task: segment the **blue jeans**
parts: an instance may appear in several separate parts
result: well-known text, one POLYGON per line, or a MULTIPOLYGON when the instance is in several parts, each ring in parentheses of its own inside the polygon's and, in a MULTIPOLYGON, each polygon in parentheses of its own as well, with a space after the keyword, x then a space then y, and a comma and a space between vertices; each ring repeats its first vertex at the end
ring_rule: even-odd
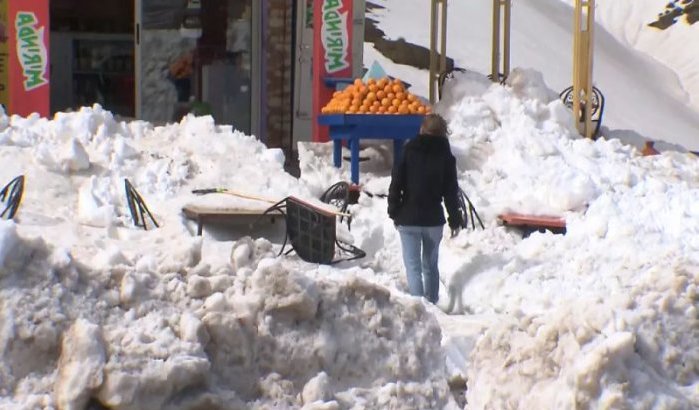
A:
POLYGON ((411 295, 426 297, 430 302, 434 303, 438 302, 439 284, 439 277, 438 262, 439 246, 443 233, 443 226, 397 226, 401 241, 403 258, 406 271, 409 291, 411 295))

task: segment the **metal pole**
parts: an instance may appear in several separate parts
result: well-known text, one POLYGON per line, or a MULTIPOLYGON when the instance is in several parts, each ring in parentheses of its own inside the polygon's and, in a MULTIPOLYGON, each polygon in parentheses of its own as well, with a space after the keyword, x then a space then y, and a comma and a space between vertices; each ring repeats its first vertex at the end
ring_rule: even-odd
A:
POLYGON ((592 123, 592 92, 593 42, 594 12, 594 0, 576 0, 574 12, 573 71, 573 113, 576 124, 580 133, 587 138, 591 138, 593 130, 592 123))
POLYGON ((447 53, 446 49, 447 37, 447 0, 442 0, 441 17, 441 48, 440 65, 439 74, 445 73, 447 68, 447 53))
POLYGON ((499 82, 500 54, 500 0, 493 0, 492 43, 491 68, 491 80, 495 82, 499 82))
MULTIPOLYGON (((586 50, 587 55, 586 64, 586 82, 585 87, 586 103, 588 107, 592 107, 593 89, 593 52, 594 44, 593 40, 595 7, 595 0, 588 0, 587 21, 587 27, 586 50)), ((586 137, 591 138, 593 137, 592 115, 592 109, 586 110, 585 123, 586 137)))
POLYGON ((430 27, 430 62, 429 85, 429 95, 430 103, 433 104, 436 102, 436 94, 435 79, 437 75, 437 49, 436 51, 437 43, 437 2, 440 0, 431 0, 430 27))
POLYGON ((504 12, 504 25, 503 54, 503 73, 506 78, 509 75, 510 67, 510 40, 511 12, 511 0, 503 0, 504 12))
POLYGON ((574 35, 573 44, 573 114, 575 123, 580 132, 581 104, 580 96, 581 94, 581 86, 580 82, 581 78, 581 48, 582 38, 581 26, 582 10, 582 1, 576 0, 574 7, 574 12, 573 31, 574 35))
POLYGON ((493 33, 492 42, 491 77, 493 82, 500 82, 500 73, 505 77, 509 76, 510 64, 510 33, 511 11, 511 0, 493 0, 493 25, 492 29, 493 33), (502 52, 502 67, 501 64, 501 50, 502 52))

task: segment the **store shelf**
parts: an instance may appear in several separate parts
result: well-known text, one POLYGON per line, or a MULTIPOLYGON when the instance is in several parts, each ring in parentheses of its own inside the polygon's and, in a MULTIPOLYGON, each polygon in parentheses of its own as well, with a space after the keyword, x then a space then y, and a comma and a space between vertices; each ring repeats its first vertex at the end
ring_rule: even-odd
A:
POLYGON ((111 37, 106 35, 92 37, 82 37, 72 39, 72 70, 71 74, 74 105, 80 106, 98 103, 108 110, 116 114, 124 116, 135 116, 135 97, 134 50, 133 39, 120 36, 111 37))

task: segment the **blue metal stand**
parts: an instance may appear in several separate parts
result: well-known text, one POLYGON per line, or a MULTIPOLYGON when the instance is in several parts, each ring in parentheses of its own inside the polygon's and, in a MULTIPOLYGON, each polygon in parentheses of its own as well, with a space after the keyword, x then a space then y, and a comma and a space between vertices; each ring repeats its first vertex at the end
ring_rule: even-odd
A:
POLYGON ((329 126, 329 136, 333 143, 333 162, 335 167, 341 167, 342 142, 347 142, 351 155, 351 181, 355 184, 359 184, 359 148, 361 139, 393 139, 394 162, 400 158, 404 142, 418 134, 424 115, 392 115, 370 114, 334 114, 318 116, 318 124, 329 126))

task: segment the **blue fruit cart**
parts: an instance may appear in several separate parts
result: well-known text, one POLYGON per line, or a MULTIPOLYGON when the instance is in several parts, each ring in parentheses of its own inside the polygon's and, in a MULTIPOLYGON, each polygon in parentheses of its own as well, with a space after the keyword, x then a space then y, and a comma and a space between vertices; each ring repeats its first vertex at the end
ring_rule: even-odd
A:
POLYGON ((329 137, 333 142, 333 162, 335 167, 341 167, 342 144, 346 143, 351 153, 351 181, 355 184, 359 185, 359 146, 362 139, 382 140, 387 139, 393 140, 394 162, 400 158, 403 145, 405 141, 417 135, 424 115, 366 114, 329 114, 318 116, 318 124, 329 126, 329 137))

